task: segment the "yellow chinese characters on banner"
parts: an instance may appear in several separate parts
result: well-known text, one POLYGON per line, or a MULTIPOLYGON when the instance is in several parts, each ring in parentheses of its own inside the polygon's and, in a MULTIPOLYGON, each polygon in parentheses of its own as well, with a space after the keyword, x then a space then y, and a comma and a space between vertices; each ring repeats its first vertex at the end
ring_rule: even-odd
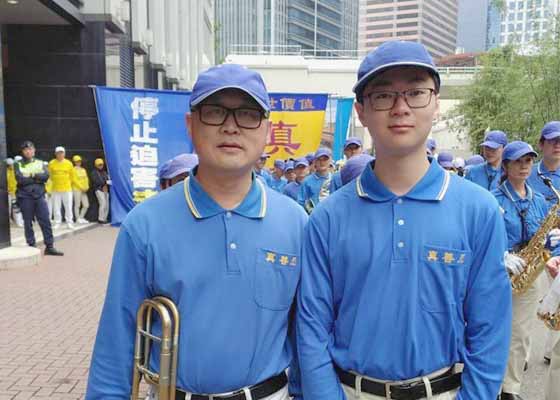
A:
POLYGON ((276 159, 280 159, 299 158, 317 150, 320 144, 325 115, 325 111, 328 98, 328 94, 299 94, 275 93, 270 95, 271 112, 270 119, 272 124, 265 151, 270 157, 267 161, 267 167, 271 167, 276 159))

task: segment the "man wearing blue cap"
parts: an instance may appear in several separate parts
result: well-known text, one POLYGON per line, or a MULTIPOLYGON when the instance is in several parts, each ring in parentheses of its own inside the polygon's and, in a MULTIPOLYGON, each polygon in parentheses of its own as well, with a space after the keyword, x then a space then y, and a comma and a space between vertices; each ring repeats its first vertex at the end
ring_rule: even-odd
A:
POLYGON ((311 174, 315 173, 315 167, 314 163, 315 159, 315 154, 313 151, 312 153, 308 153, 305 157, 307 160, 309 164, 309 168, 308 173, 311 174))
MULTIPOLYGON (((542 159, 533 166, 532 172, 527 182, 534 190, 542 194, 547 201, 548 209, 558 202, 556 197, 550 188, 544 183, 544 179, 548 178, 556 189, 560 189, 560 121, 550 121, 542 128, 539 143, 539 148, 542 153, 542 159)), ((560 340, 560 332, 547 330, 547 337, 545 345, 545 355, 544 353, 545 362, 549 363, 551 358, 552 349, 560 340)))
POLYGON ((282 192, 287 183, 287 181, 284 176, 285 162, 279 159, 274 161, 274 169, 269 182, 269 186, 274 190, 282 194, 282 192))
POLYGON ((497 396, 506 366, 510 334, 511 298, 510 282, 504 267, 506 240, 503 220, 496 199, 488 192, 443 169, 426 155, 426 140, 439 110, 439 74, 427 50, 420 43, 394 41, 383 44, 365 57, 358 70, 358 81, 354 88, 357 100, 356 110, 362 124, 370 132, 376 151, 376 158, 353 183, 344 186, 319 205, 311 216, 305 232, 301 283, 298 297, 297 338, 304 399, 427 399, 493 400, 497 396), (464 364, 462 375, 458 364, 464 364))
POLYGON ((454 173, 456 172, 455 169, 453 162, 454 158, 453 154, 449 152, 441 152, 438 156, 437 161, 440 166, 444 169, 454 173))
POLYGON ((254 171, 256 175, 262 179, 262 181, 268 185, 270 184, 271 176, 270 172, 265 168, 266 161, 269 157, 270 156, 266 153, 262 153, 261 157, 259 158, 255 164, 255 166, 254 171))
POLYGON ((436 152, 437 145, 435 139, 431 138, 428 138, 426 142, 426 148, 428 155, 438 158, 435 156, 437 155, 436 152))
POLYGON ((494 190, 498 187, 501 174, 501 168, 502 156, 504 148, 507 144, 507 136, 503 131, 495 130, 487 133, 484 140, 481 144, 484 157, 486 161, 482 164, 474 166, 468 169, 465 178, 477 184, 490 191, 494 190))
POLYGON ((315 172, 308 175, 302 183, 298 197, 298 203, 310 214, 317 205, 319 202, 319 196, 324 183, 331 178, 330 167, 330 163, 332 159, 332 153, 330 149, 326 148, 319 148, 314 155, 314 160, 315 172))
MULTIPOLYGON (((350 160, 354 156, 362 154, 362 142, 359 138, 355 137, 349 137, 345 142, 343 151, 345 156, 346 160, 350 160)), ((331 194, 343 186, 341 178, 340 171, 336 171, 332 176, 329 187, 329 191, 331 194)))
MULTIPOLYGON (((294 162, 293 160, 289 160, 285 162, 284 173, 284 178, 286 179, 286 183, 288 184, 295 181, 296 174, 295 173, 295 167, 294 162)), ((285 186, 282 190, 282 194, 284 192, 285 186)))
MULTIPOLYGON (((268 93, 260 74, 238 65, 226 64, 210 68, 200 74, 193 88, 187 118, 188 130, 199 158, 199 164, 182 184, 178 184, 140 204, 131 211, 123 223, 117 240, 110 277, 91 364, 86 399, 128 399, 131 391, 136 312, 143 300, 155 296, 166 296, 177 305, 181 320, 179 340, 176 399, 218 400, 237 399, 288 400, 286 369, 292 358, 292 347, 288 338, 289 313, 300 275, 301 237, 307 218, 303 210, 284 196, 266 187, 253 173, 254 164, 262 154, 271 125, 268 119, 270 109, 268 93)), ((156 322, 154 332, 162 327, 156 322)), ((158 370, 158 362, 154 360, 154 368, 158 370)))
POLYGON ((304 157, 297 159, 294 163, 295 179, 284 187, 283 193, 297 202, 300 189, 301 185, 303 181, 307 175, 309 164, 306 158, 304 157))

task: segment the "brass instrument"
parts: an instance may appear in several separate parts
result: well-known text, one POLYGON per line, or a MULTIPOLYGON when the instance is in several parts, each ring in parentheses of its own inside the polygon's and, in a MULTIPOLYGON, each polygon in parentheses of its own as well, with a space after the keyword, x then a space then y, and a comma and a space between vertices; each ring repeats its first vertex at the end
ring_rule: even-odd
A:
POLYGON ((521 274, 511 276, 511 284, 513 293, 518 295, 525 293, 538 277, 543 270, 546 262, 550 259, 550 252, 545 248, 546 236, 549 231, 560 225, 560 218, 558 215, 560 208, 560 194, 554 187, 550 179, 542 176, 542 178, 545 184, 551 189, 558 199, 557 203, 551 207, 548 213, 535 234, 528 243, 517 255, 525 261, 526 265, 524 270, 521 274))
POLYGON ((140 384, 143 376, 146 382, 156 386, 159 396, 159 400, 175 400, 176 386, 179 328, 179 314, 176 306, 169 298, 158 296, 144 300, 137 312, 135 349, 134 354, 133 379, 131 395, 131 400, 139 400, 140 384), (160 343, 160 360, 159 373, 149 370, 150 352, 153 341, 160 343), (155 312, 160 319, 162 332, 161 337, 152 334, 152 320, 155 312))
POLYGON ((538 318, 542 320, 547 327, 552 330, 559 331, 560 331, 560 308, 556 311, 557 312, 552 314, 550 313, 544 313, 537 312, 537 314, 538 318))

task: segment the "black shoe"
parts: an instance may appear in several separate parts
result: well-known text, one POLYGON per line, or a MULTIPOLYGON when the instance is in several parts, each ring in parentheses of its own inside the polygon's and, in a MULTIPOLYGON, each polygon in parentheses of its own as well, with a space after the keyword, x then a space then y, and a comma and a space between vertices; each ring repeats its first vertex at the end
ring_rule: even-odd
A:
POLYGON ((516 394, 514 394, 502 392, 501 395, 500 400, 522 400, 524 399, 520 396, 516 394))
POLYGON ((35 243, 31 244, 28 244, 29 247, 33 247, 36 248, 37 247, 35 243))
POLYGON ((529 366, 527 360, 524 365, 524 372, 528 370, 529 366))
POLYGON ((63 252, 59 251, 53 247, 47 247, 45 250, 44 254, 46 255, 57 256, 63 256, 64 254, 63 252))
POLYGON ((551 359, 549 357, 545 356, 544 357, 544 362, 546 365, 550 365, 551 361, 551 359))

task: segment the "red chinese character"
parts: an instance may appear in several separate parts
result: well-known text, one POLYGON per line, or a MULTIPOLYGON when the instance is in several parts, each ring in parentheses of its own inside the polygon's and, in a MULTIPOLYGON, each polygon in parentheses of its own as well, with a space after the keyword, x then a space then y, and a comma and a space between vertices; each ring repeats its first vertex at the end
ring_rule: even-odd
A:
POLYGON ((266 145, 270 146, 274 146, 272 150, 267 153, 269 154, 273 154, 279 151, 281 146, 288 154, 293 155, 295 150, 299 149, 302 143, 292 143, 292 129, 298 125, 293 123, 292 125, 286 124, 281 121, 277 123, 272 125, 271 137, 270 142, 266 145))

